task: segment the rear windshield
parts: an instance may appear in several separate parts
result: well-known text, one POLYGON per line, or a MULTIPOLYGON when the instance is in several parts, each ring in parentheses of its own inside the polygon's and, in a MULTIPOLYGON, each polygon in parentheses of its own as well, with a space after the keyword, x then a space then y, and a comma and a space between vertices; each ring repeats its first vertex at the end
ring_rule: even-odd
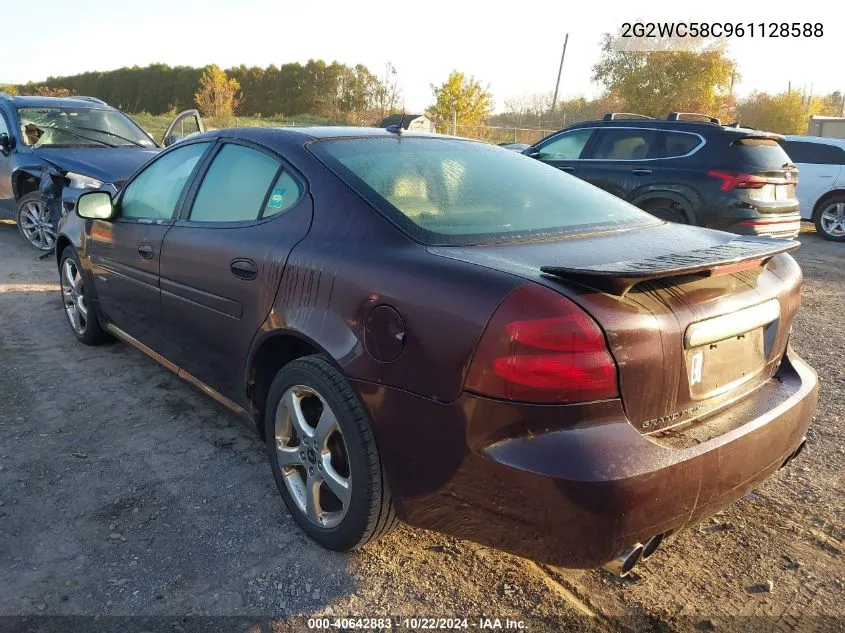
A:
POLYGON ((419 241, 431 245, 463 245, 534 239, 659 224, 658 220, 616 197, 546 164, 515 152, 483 143, 444 138, 399 137, 339 139, 311 143, 312 151, 350 186, 397 225, 419 241))
POLYGON ((769 138, 755 137, 746 137, 735 141, 732 145, 739 161, 744 165, 758 171, 780 169, 787 166, 794 166, 791 159, 777 140, 769 138))

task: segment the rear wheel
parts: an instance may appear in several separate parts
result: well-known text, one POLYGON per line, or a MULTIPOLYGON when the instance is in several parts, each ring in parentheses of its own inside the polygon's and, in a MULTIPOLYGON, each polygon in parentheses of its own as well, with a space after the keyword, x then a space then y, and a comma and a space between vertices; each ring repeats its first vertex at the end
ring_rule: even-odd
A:
POLYGON ((815 216, 815 220, 816 231, 823 237, 830 240, 839 241, 845 241, 845 196, 836 196, 824 201, 817 210, 815 216))
POLYGON ((316 356, 308 356, 292 362, 281 369, 270 387, 265 414, 266 445, 273 475, 288 510, 302 529, 325 548, 340 551, 355 549, 389 532, 397 523, 385 475, 366 412, 345 378, 326 360, 316 356))
POLYGON ((668 222, 672 222, 682 224, 688 224, 687 217, 681 209, 659 206, 653 206, 642 209, 650 214, 658 218, 668 222))
POLYGON ((24 195, 19 201, 17 207, 17 224, 20 232, 25 241, 32 247, 41 251, 48 251, 54 247, 56 239, 56 233, 52 222, 50 210, 47 203, 37 191, 24 195))

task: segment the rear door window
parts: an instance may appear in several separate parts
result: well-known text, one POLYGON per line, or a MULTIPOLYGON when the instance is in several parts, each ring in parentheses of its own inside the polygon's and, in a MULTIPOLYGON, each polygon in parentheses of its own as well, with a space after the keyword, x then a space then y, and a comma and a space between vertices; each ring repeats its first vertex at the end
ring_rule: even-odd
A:
POLYGON ((565 132, 550 140, 538 147, 539 153, 537 157, 541 159, 558 160, 571 160, 578 159, 591 136, 593 131, 591 128, 586 128, 565 132))
MULTIPOLYGON (((221 148, 205 175, 198 191, 188 219, 195 222, 231 222, 254 221, 263 216, 270 203, 283 205, 286 197, 286 192, 272 201, 270 187, 278 180, 282 165, 278 161, 261 151, 240 145, 228 143, 221 148)), ((268 211, 278 211, 279 207, 270 207, 268 211)))
POLYGON ((694 134, 674 132, 663 132, 663 156, 668 158, 685 156, 689 154, 701 145, 703 141, 700 137, 694 134))
POLYGON ((607 128, 598 130, 593 149, 588 158, 604 160, 640 160, 654 157, 655 153, 657 135, 654 130, 640 129, 613 129, 607 128))

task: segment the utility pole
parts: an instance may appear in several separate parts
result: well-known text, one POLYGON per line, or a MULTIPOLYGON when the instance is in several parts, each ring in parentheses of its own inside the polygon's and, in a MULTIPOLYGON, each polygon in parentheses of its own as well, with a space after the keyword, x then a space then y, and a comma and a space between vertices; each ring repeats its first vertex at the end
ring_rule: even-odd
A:
POLYGON ((562 53, 560 61, 559 70, 557 77, 557 80, 550 112, 553 115, 556 104, 558 95, 559 87, 562 71, 568 40, 568 32, 565 37, 562 53))

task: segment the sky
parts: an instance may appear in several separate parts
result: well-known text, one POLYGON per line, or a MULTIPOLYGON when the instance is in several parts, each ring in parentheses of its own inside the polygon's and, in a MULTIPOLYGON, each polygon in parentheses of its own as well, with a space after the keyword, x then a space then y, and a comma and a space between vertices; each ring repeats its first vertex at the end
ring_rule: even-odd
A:
POLYGON ((381 75, 388 60, 396 66, 407 112, 420 111, 432 102, 431 84, 443 82, 453 69, 473 75, 489 86, 500 112, 507 98, 554 89, 565 32, 570 34, 561 82, 560 97, 597 96, 602 90, 591 82, 591 68, 598 58, 601 34, 617 30, 625 21, 772 22, 821 22, 825 34, 820 38, 731 38, 727 53, 738 62, 741 79, 734 89, 742 97, 754 90, 782 92, 789 86, 819 94, 845 89, 842 59, 845 33, 840 2, 809 0, 806 4, 780 0, 749 2, 714 0, 703 2, 604 0, 600 2, 527 0, 519 3, 427 0, 419 3, 408 2, 309 0, 164 0, 40 0, 36 3, 14 2, 4 9, 6 27, 0 57, 0 84, 43 80, 49 77, 153 63, 199 66, 213 63, 225 68, 242 64, 264 66, 318 58, 350 64, 362 63, 381 75))

